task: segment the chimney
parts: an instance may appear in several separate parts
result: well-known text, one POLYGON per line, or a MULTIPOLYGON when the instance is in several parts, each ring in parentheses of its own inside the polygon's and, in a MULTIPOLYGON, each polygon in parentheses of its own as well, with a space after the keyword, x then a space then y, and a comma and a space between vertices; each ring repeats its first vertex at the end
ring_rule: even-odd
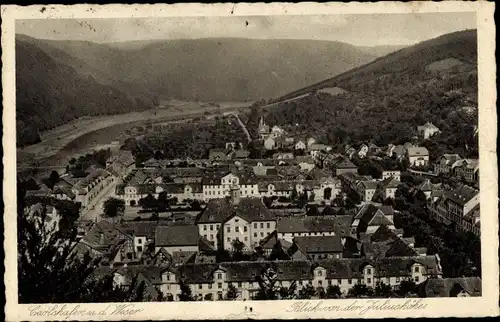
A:
POLYGON ((235 205, 239 204, 240 200, 240 190, 238 185, 232 185, 230 189, 230 199, 232 204, 235 205))

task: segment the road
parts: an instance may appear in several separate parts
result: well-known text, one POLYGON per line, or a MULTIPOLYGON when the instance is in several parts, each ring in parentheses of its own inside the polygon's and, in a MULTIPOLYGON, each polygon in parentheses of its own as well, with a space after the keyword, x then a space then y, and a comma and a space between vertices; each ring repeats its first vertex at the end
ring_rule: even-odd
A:
POLYGON ((239 114, 233 113, 235 112, 231 112, 227 115, 232 116, 234 116, 237 120, 239 124, 242 128, 244 132, 247 137, 248 142, 251 142, 252 140, 251 136, 248 130, 245 125, 241 120, 238 115, 239 114))
POLYGON ((89 205, 85 208, 81 210, 81 212, 79 220, 85 221, 87 220, 94 221, 99 221, 103 218, 101 216, 102 212, 102 207, 105 200, 109 197, 115 197, 116 181, 111 184, 105 189, 103 189, 97 197, 93 199, 89 205))

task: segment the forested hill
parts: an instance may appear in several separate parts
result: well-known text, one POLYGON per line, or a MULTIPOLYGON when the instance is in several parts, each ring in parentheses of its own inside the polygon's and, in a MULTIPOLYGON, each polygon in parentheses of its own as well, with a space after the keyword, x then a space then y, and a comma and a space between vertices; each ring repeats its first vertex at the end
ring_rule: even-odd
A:
POLYGON ((415 135, 416 127, 430 121, 443 130, 442 138, 450 148, 466 154, 474 154, 477 147, 477 140, 473 139, 474 127, 477 123, 477 38, 475 29, 445 35, 398 51, 378 59, 370 63, 332 78, 281 97, 277 102, 308 93, 312 95, 287 103, 279 103, 277 107, 269 108, 267 119, 270 124, 292 125, 300 130, 307 129, 323 134, 323 139, 333 144, 344 141, 348 138, 355 141, 374 139, 379 144, 403 142, 415 135), (324 93, 330 90, 336 94, 324 93))
MULTIPOLYGON (((49 129, 85 115, 94 115, 115 114, 152 108, 154 104, 153 97, 135 96, 124 90, 116 87, 98 82, 90 72, 86 74, 77 72, 74 68, 64 63, 68 63, 69 58, 65 62, 62 58, 56 60, 35 44, 18 38, 16 42, 16 99, 17 145, 21 146, 39 142, 39 131, 49 129)), ((82 64, 81 69, 85 68, 82 64)))
POLYGON ((42 41, 62 51, 95 69, 130 84, 136 84, 166 98, 209 101, 241 101, 275 97, 307 85, 338 74, 369 62, 378 57, 365 49, 361 50, 355 46, 340 42, 310 40, 216 38, 192 39, 164 40, 102 44, 83 41, 42 41))

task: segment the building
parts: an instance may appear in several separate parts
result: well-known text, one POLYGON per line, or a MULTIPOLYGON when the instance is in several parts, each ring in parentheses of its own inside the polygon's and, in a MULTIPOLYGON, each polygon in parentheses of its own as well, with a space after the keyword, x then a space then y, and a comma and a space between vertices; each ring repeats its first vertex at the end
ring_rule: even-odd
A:
POLYGON ((482 280, 478 277, 460 277, 458 278, 431 278, 418 285, 417 290, 417 295, 421 298, 448 297, 477 297, 482 295, 482 280))
POLYGON ((428 150, 424 147, 412 147, 414 146, 407 148, 406 156, 408 161, 411 166, 419 167, 428 165, 429 160, 429 154, 428 150))
POLYGON ((320 236, 338 236, 343 235, 339 224, 337 218, 325 218, 321 216, 313 217, 296 217, 281 218, 281 219, 277 221, 277 237, 292 243, 295 237, 320 236))
POLYGON ((378 154, 382 153, 382 149, 373 143, 370 143, 368 146, 368 153, 374 155, 374 154, 378 154))
POLYGON ((362 202, 371 202, 374 197, 378 186, 378 182, 369 180, 362 180, 357 184, 356 189, 359 195, 362 202))
POLYGON ((297 245, 297 247, 307 255, 308 259, 314 260, 323 259, 334 259, 342 258, 343 248, 342 240, 341 236, 337 235, 331 236, 301 236, 293 238, 293 243, 297 245))
POLYGON ((372 204, 364 204, 360 209, 355 216, 351 225, 351 233, 354 235, 367 234, 371 234, 375 232, 383 225, 387 226, 390 229, 394 231, 395 227, 393 222, 394 210, 391 206, 376 206, 372 204))
POLYGON ((379 281, 396 288, 399 286, 402 281, 411 279, 418 284, 424 282, 428 279, 439 278, 443 275, 439 256, 409 256, 407 257, 391 257, 378 260, 353 258, 329 259, 316 260, 315 264, 308 260, 267 261, 249 262, 223 262, 216 264, 187 264, 176 267, 170 267, 162 270, 159 287, 167 299, 177 301, 180 290, 179 284, 181 279, 190 286, 193 295, 199 300, 225 300, 230 283, 236 288, 238 295, 237 300, 252 300, 260 289, 258 279, 265 271, 276 276, 276 285, 280 287, 289 287, 294 282, 297 286, 297 293, 305 286, 310 285, 318 291, 325 291, 329 285, 338 286, 344 295, 356 284, 363 284, 374 288, 379 281))
POLYGON ((274 125, 271 129, 271 131, 270 136, 276 139, 277 138, 281 137, 286 134, 285 130, 277 125, 274 125))
POLYGON ((365 158, 367 155, 369 151, 369 149, 368 145, 364 144, 362 144, 359 148, 357 152, 357 156, 360 158, 365 158))
POLYGON ((401 172, 398 170, 386 170, 382 171, 382 180, 384 180, 391 177, 395 178, 398 181, 400 181, 401 172))
POLYGON ((223 161, 230 160, 231 156, 230 151, 225 149, 211 149, 209 152, 209 160, 212 161, 223 161))
POLYGON ((198 252, 199 236, 199 231, 197 225, 189 225, 183 226, 180 225, 176 226, 157 226, 155 230, 155 253, 158 253, 162 249, 163 249, 172 256, 176 252, 198 252))
POLYGON ((245 198, 248 197, 256 197, 260 196, 259 192, 258 179, 253 171, 246 171, 224 170, 226 171, 219 172, 207 173, 202 182, 203 200, 207 200, 228 197, 230 194, 230 189, 233 185, 239 187, 241 197, 245 198))
POLYGON ((445 191, 441 197, 431 203, 429 209, 436 219, 447 224, 454 223, 459 230, 472 232, 477 235, 480 235, 480 220, 479 197, 479 191, 467 185, 462 185, 452 190, 445 191))
POLYGON ((200 236, 202 236, 219 248, 230 250, 234 241, 238 240, 244 244, 246 250, 250 250, 258 244, 260 240, 272 233, 276 228, 276 220, 275 216, 264 204, 260 198, 241 198, 239 186, 233 186, 229 198, 210 200, 205 209, 200 215, 196 222, 200 236))
POLYGON ((458 178, 466 181, 471 183, 478 182, 479 178, 479 159, 465 159, 456 162, 454 168, 454 175, 458 178))
POLYGON ((270 136, 264 139, 264 148, 267 150, 273 150, 277 148, 276 139, 270 136))
POLYGON ((127 184, 123 189, 116 189, 116 196, 124 200, 127 206, 138 206, 141 199, 145 198, 149 195, 157 199, 161 193, 166 193, 168 198, 175 198, 180 202, 187 200, 203 200, 204 196, 201 183, 160 183, 153 182, 149 183, 132 185, 127 184))
POLYGON ((439 128, 438 128, 433 124, 430 122, 428 122, 422 126, 417 126, 417 131, 422 138, 427 139, 440 132, 439 128))
POLYGON ((434 165, 434 172, 437 174, 452 174, 454 169, 459 161, 463 160, 462 159, 458 154, 444 154, 439 158, 437 159, 435 164, 434 165))
POLYGON ((374 199, 378 197, 383 201, 389 198, 395 199, 395 195, 397 190, 400 183, 399 179, 396 177, 388 177, 379 182, 378 181, 378 185, 376 195, 374 199))
POLYGON ((295 150, 306 150, 307 146, 307 144, 305 140, 301 139, 300 139, 296 141, 294 146, 295 150))
POLYGON ((79 181, 73 186, 71 190, 75 197, 75 201, 81 203, 82 208, 85 208, 90 205, 92 200, 93 200, 104 190, 110 187, 113 182, 115 182, 115 177, 111 175, 108 171, 101 169, 91 172, 87 177, 86 177, 79 181))
POLYGON ((258 131, 259 137, 263 140, 264 140, 269 137, 270 133, 270 128, 264 121, 262 116, 259 121, 258 131))

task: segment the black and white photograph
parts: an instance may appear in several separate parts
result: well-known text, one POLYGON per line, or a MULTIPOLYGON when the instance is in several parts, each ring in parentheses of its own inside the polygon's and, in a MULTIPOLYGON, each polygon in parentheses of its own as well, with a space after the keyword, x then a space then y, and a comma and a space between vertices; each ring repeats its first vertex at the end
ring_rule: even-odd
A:
POLYGON ((19 304, 242 301, 250 305, 255 301, 304 300, 312 301, 338 299, 405 299, 416 302, 424 298, 483 297, 482 216, 489 216, 480 202, 479 95, 477 12, 472 11, 438 12, 289 15, 238 15, 206 16, 15 19, 15 123, 17 231, 17 295, 19 304))

